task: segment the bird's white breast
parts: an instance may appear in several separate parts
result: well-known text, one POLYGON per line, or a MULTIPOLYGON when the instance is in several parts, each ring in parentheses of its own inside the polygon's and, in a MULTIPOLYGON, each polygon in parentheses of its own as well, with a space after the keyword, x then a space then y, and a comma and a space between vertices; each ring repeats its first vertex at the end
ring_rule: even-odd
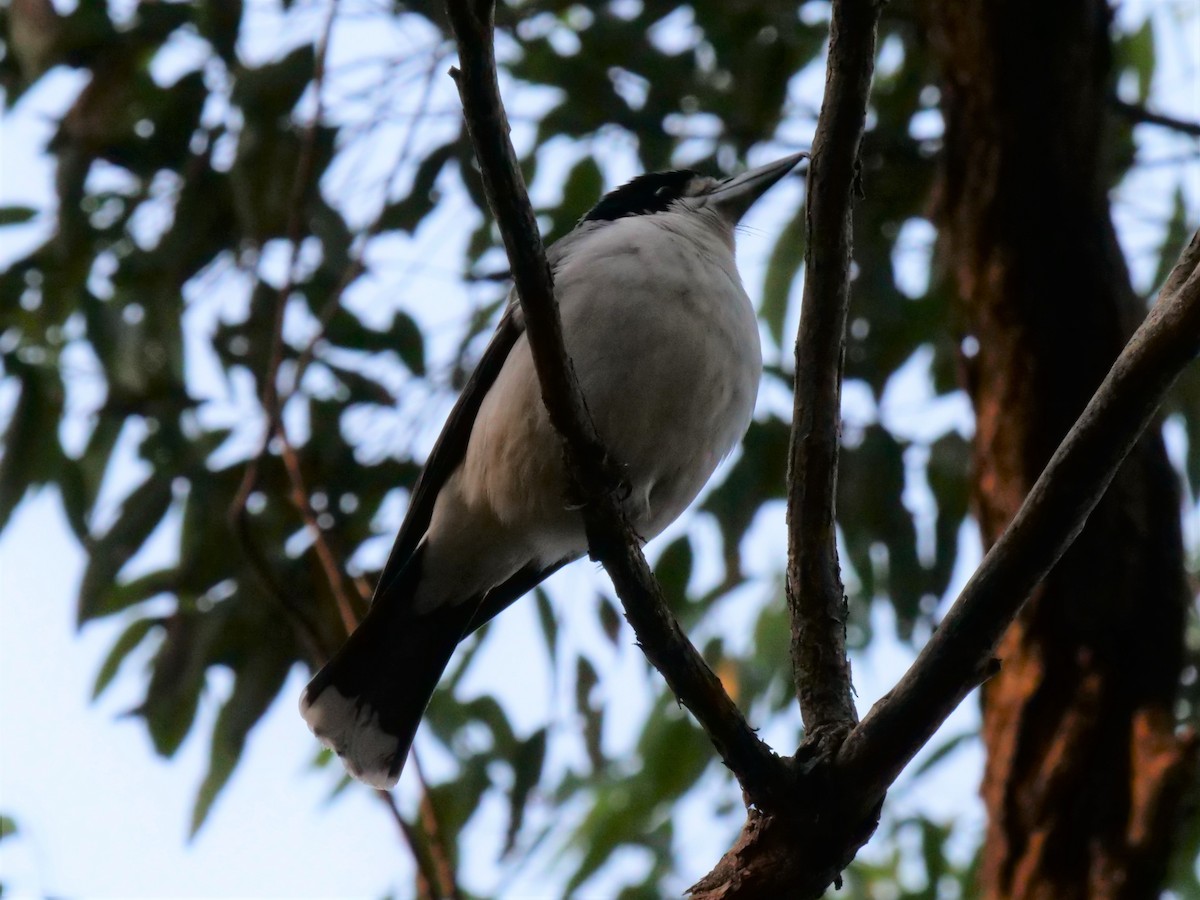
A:
MULTIPOLYGON (((757 322, 738 275, 726 235, 680 217, 665 215, 622 219, 569 238, 555 269, 555 287, 562 314, 566 345, 599 434, 632 489, 628 507, 634 525, 645 538, 653 537, 683 511, 748 427, 762 368, 757 322)), ((566 509, 561 441, 550 425, 540 395, 528 343, 524 337, 517 342, 479 412, 463 464, 451 482, 459 504, 522 534, 535 534, 548 545, 538 555, 586 550, 578 516, 566 509)))
POLYGON ((648 518, 639 523, 649 538, 682 511, 744 432, 750 420, 761 373, 761 351, 754 312, 737 275, 732 253, 718 232, 667 216, 625 218, 604 227, 569 255, 555 276, 567 344, 600 435, 616 460, 629 467, 629 482, 646 496, 648 518))

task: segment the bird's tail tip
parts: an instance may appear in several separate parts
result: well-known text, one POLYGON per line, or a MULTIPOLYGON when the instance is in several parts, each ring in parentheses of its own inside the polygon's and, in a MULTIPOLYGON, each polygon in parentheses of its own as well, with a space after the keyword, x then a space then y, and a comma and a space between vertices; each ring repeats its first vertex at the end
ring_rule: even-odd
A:
POLYGON ((408 743, 400 736, 388 733, 382 726, 378 712, 360 698, 343 695, 333 684, 317 685, 315 680, 302 692, 299 705, 301 715, 310 729, 322 744, 335 752, 342 760, 347 770, 354 778, 380 790, 390 789, 397 783, 408 751, 408 743))

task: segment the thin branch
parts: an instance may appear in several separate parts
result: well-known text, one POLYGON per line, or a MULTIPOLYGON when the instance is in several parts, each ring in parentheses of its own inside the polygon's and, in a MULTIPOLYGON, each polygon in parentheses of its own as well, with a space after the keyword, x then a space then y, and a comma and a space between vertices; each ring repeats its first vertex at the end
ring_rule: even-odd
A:
MULTIPOLYGON (((314 539, 315 551, 332 590, 342 623, 348 633, 354 630, 358 619, 343 579, 344 568, 329 544, 311 504, 298 457, 287 436, 282 415, 285 399, 279 394, 279 375, 285 348, 283 326, 287 305, 297 280, 305 201, 314 174, 316 139, 324 113, 324 86, 328 49, 339 6, 338 0, 332 0, 315 55, 313 78, 315 109, 304 133, 291 192, 286 234, 292 248, 285 282, 277 293, 272 326, 270 355, 260 400, 267 418, 261 445, 249 462, 228 515, 239 542, 269 595, 280 604, 308 649, 310 662, 319 663, 329 654, 323 646, 322 635, 306 615, 280 598, 287 596, 276 581, 253 536, 245 504, 258 483, 260 462, 270 448, 272 439, 278 437, 282 457, 292 490, 292 499, 314 539)), ((396 823, 417 864, 418 890, 435 899, 459 897, 450 867, 449 876, 435 868, 432 860, 423 851, 411 825, 404 819, 389 792, 377 791, 396 823), (448 885, 447 890, 439 890, 438 884, 448 885)), ((348 269, 327 306, 331 318, 343 290, 361 270, 361 253, 348 269)), ((362 578, 351 581, 364 600, 370 595, 369 587, 362 578)), ((297 387, 308 359, 300 359, 293 385, 297 387)))
POLYGON ((416 890, 418 899, 431 898, 435 900, 443 900, 444 896, 438 888, 438 874, 429 856, 425 851, 413 825, 405 819, 391 793, 385 790, 374 791, 388 810, 397 826, 417 866, 416 879, 416 890))
MULTIPOLYGON (((391 170, 382 183, 384 199, 376 216, 358 237, 356 252, 345 268, 337 284, 324 303, 318 317, 318 328, 298 356, 293 375, 289 397, 299 390, 304 374, 315 357, 317 346, 325 335, 333 318, 341 307, 341 299, 344 292, 365 270, 365 256, 368 245, 383 229, 389 204, 387 198, 389 189, 399 172, 408 162, 423 115, 419 112, 412 120, 391 170)), ((434 53, 424 77, 419 107, 427 106, 431 96, 437 69, 446 54, 439 50, 434 53)))
POLYGON ((833 3, 826 88, 814 140, 808 176, 804 296, 796 349, 795 403, 789 455, 787 596, 791 619, 793 676, 808 737, 827 732, 843 736, 857 721, 846 649, 847 608, 836 549, 835 503, 841 416, 840 409, 849 291, 853 202, 859 175, 858 160, 873 70, 879 5, 873 0, 833 3))
POLYGON ((696 717, 753 802, 767 804, 788 780, 789 769, 756 735, 705 662, 678 627, 641 552, 639 540, 623 516, 618 497, 620 483, 591 422, 563 342, 561 322, 553 291, 553 280, 514 151, 497 83, 494 50, 494 0, 448 0, 448 12, 458 43, 461 71, 451 70, 462 98, 468 130, 479 162, 488 199, 501 232, 516 283, 544 403, 554 426, 563 439, 567 468, 580 498, 590 552, 608 571, 643 651, 684 705, 696 717))
POLYGON ((418 755, 412 748, 411 757, 421 790, 421 796, 418 809, 423 829, 428 839, 428 846, 433 866, 438 878, 439 890, 443 895, 454 900, 459 900, 461 893, 456 882, 451 852, 446 842, 438 813, 418 755))
POLYGON ((338 0, 332 0, 314 59, 313 87, 315 99, 315 109, 304 134, 296 171, 290 192, 287 237, 292 248, 285 282, 277 294, 268 369, 264 381, 262 404, 268 415, 268 424, 264 450, 271 435, 281 428, 282 405, 280 401, 278 378, 284 352, 283 324, 288 301, 296 282, 303 232, 303 212, 306 206, 305 195, 309 189, 315 163, 316 137, 323 117, 324 105, 323 91, 329 42, 339 6, 338 0))
MULTIPOLYGON (((314 542, 314 548, 333 594, 340 618, 347 636, 354 631, 359 619, 343 577, 344 568, 330 545, 327 535, 319 523, 319 518, 311 503, 309 492, 304 479, 298 455, 281 425, 279 436, 282 457, 292 490, 291 497, 294 506, 299 511, 314 542)), ((370 594, 361 592, 360 601, 369 601, 370 594)))
POLYGON ((1200 122, 1189 121, 1151 111, 1143 104, 1126 102, 1116 98, 1113 102, 1117 110, 1134 123, 1151 124, 1179 132, 1194 137, 1200 137, 1200 122))
POLYGON ((257 485, 260 461, 269 449, 271 440, 281 426, 282 410, 278 388, 278 379, 285 348, 283 329, 286 307, 296 281, 303 226, 304 196, 312 179, 317 134, 323 114, 323 93, 328 47, 338 9, 338 0, 333 0, 314 57, 313 83, 315 98, 315 109, 302 138, 299 156, 290 191, 286 234, 292 248, 285 282, 277 293, 273 317, 267 370, 264 374, 261 403, 267 419, 259 449, 250 460, 228 514, 238 531, 249 532, 244 519, 246 501, 257 485))
POLYGON ((1105 379, 1044 470, 1009 527, 987 555, 939 627, 895 688, 880 700, 844 743, 839 755, 839 769, 869 797, 883 791, 936 730, 988 666, 996 644, 1028 596, 1076 538, 1130 449, 1154 416, 1172 382, 1200 352, 1200 231, 1196 232, 1161 291, 1158 302, 1122 352, 1105 379))

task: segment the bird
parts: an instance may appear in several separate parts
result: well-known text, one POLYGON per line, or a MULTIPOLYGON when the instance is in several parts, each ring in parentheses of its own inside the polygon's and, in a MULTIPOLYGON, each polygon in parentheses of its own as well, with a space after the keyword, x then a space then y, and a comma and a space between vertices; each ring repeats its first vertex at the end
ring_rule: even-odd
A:
MULTIPOLYGON (((721 180, 687 169, 643 174, 602 197, 569 233, 547 248, 566 346, 597 433, 622 476, 624 513, 643 541, 655 537, 693 502, 722 459, 734 449, 751 422, 763 368, 757 319, 735 263, 735 227, 752 204, 807 156, 801 152, 721 180)), ((396 785, 426 707, 456 647, 464 638, 588 549, 581 512, 571 501, 561 444, 542 401, 522 312, 514 287, 494 333, 443 427, 411 495, 410 503, 365 616, 337 653, 315 675, 301 694, 301 715, 320 741, 339 755, 350 775, 378 789, 396 785)))

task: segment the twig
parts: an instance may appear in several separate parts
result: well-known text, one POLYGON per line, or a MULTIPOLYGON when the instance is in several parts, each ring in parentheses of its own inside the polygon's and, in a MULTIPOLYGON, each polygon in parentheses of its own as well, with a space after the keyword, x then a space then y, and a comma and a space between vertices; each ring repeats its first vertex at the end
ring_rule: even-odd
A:
POLYGON ((267 370, 264 374, 261 403, 267 419, 260 447, 249 462, 228 516, 244 529, 245 503, 257 484, 259 466, 282 422, 278 378, 284 352, 283 326, 287 304, 295 284, 302 236, 304 195, 311 179, 315 156, 316 135, 323 115, 323 90, 329 41, 338 8, 338 0, 332 0, 330 8, 314 58, 313 82, 316 107, 303 136, 296 170, 289 197, 289 212, 287 224, 287 236, 292 248, 284 284, 277 293, 273 319, 267 370))
MULTIPOLYGON (((407 162, 417 135, 417 126, 423 117, 421 113, 417 113, 412 120, 393 167, 384 180, 384 200, 377 215, 359 235, 357 250, 345 269, 337 284, 324 303, 318 317, 318 329, 298 356, 293 375, 289 397, 299 390, 303 375, 315 357, 316 347, 325 334, 334 316, 341 307, 340 303, 344 290, 365 271, 365 255, 368 243, 381 232, 388 207, 387 194, 391 184, 400 170, 407 162)), ((437 69, 446 54, 437 50, 429 63, 421 93, 420 106, 425 107, 430 99, 437 69)))
MULTIPOLYGON (((311 504, 297 453, 280 422, 276 430, 280 443, 282 457, 292 486, 292 502, 300 512, 314 541, 314 547, 331 588, 340 617, 347 634, 353 631, 359 620, 344 583, 344 568, 330 546, 328 537, 319 524, 317 515, 311 504)), ((340 308, 340 300, 345 290, 365 269, 364 259, 367 243, 380 232, 387 207, 386 196, 378 215, 361 234, 359 247, 320 310, 318 329, 298 356, 287 395, 276 402, 279 410, 283 409, 300 388, 304 373, 315 357, 315 349, 333 317, 340 308)), ((395 163, 385 182, 389 185, 408 158, 415 138, 417 121, 413 120, 395 163)), ((426 72, 421 104, 428 103, 437 66, 446 54, 435 52, 426 72)), ((364 578, 356 577, 350 580, 362 600, 369 600, 372 590, 364 578)))
POLYGON ((485 190, 502 235, 515 280, 543 398, 551 422, 563 439, 567 468, 580 497, 590 553, 607 569, 644 652, 683 704, 696 717, 753 802, 767 804, 786 782, 789 770, 757 736, 670 613, 616 497, 619 482, 591 421, 563 343, 560 315, 554 298, 552 277, 514 151, 497 83, 494 50, 494 0, 448 0, 448 14, 457 39, 461 70, 452 70, 463 104, 468 129, 482 173, 485 190))
MULTIPOLYGON (((330 546, 327 535, 320 525, 316 511, 312 507, 297 452, 281 428, 279 435, 282 459, 292 488, 292 502, 301 515, 314 542, 314 548, 333 594, 346 635, 350 634, 358 624, 359 616, 352 605, 343 577, 344 568, 330 546)), ((370 596, 369 592, 361 595, 361 600, 366 601, 370 596)))
POLYGON ((287 238, 292 248, 285 282, 277 294, 272 334, 271 351, 263 391, 262 404, 268 415, 267 438, 263 445, 269 444, 270 436, 282 427, 281 419, 282 409, 278 387, 278 377, 284 350, 283 325, 288 301, 295 285, 301 247, 304 203, 304 196, 310 185, 315 157, 316 136, 323 116, 323 90, 329 41, 338 9, 338 0, 332 0, 314 60, 313 86, 315 99, 315 109, 306 129, 290 194, 287 238))
POLYGON ((417 897, 421 900, 428 898, 435 900, 443 900, 444 896, 438 888, 438 876, 427 853, 425 853, 415 829, 403 816, 390 792, 377 789, 376 793, 390 813, 400 832, 417 866, 416 879, 417 897))
POLYGON ((1194 137, 1200 137, 1200 122, 1193 122, 1154 112, 1150 110, 1143 104, 1130 103, 1115 98, 1113 102, 1116 109, 1133 122, 1155 125, 1173 130, 1194 137))
MULTIPOLYGON (((267 419, 261 446, 249 463, 228 514, 254 569, 274 599, 283 596, 253 538, 246 512, 246 501, 257 485, 260 463, 276 438, 291 488, 291 499, 314 539, 314 548, 331 589, 347 635, 359 622, 343 577, 344 567, 330 545, 311 503, 298 455, 287 435, 281 414, 287 400, 298 388, 305 368, 311 360, 315 338, 301 354, 288 398, 281 398, 278 382, 284 353, 283 323, 287 305, 296 282, 302 234, 305 194, 312 180, 317 130, 323 117, 323 88, 329 43, 338 10, 338 0, 332 0, 315 56, 313 80, 316 107, 304 135, 290 197, 287 235, 292 248, 285 283, 277 293, 272 327, 270 355, 261 400, 267 419)), ((431 854, 423 853, 419 839, 387 791, 377 791, 396 823, 417 865, 418 894, 438 899, 459 897, 450 860, 444 853, 436 827, 425 826, 431 837, 431 854)), ((322 662, 325 654, 316 627, 298 610, 280 601, 310 651, 313 662, 322 662)), ((322 310, 322 333, 335 311, 344 288, 362 271, 362 248, 322 310)), ((370 588, 361 577, 350 580, 364 601, 370 596, 370 588)), ((427 788, 422 778, 422 812, 433 811, 427 788)), ((367 231, 366 239, 378 232, 378 218, 367 231)), ((402 157, 409 151, 407 141, 402 157)))
POLYGON ((867 796, 885 789, 989 666, 994 647, 1032 590, 1073 542, 1129 451, 1153 417, 1175 378, 1200 352, 1200 231, 1196 232, 1161 291, 1158 302, 1122 352, 1105 379, 1044 470, 1007 530, 991 549, 939 627, 895 688, 879 701, 843 745, 838 760, 849 782, 861 785, 867 796))
POLYGON ((808 173, 804 294, 797 342, 793 422, 790 442, 787 509, 789 548, 787 595, 791 619, 793 676, 808 737, 845 734, 857 721, 846 649, 846 605, 836 549, 835 503, 841 418, 840 405, 849 293, 853 198, 859 174, 858 161, 873 70, 879 7, 874 1, 833 3, 828 74, 808 173))
POLYGON ((459 900, 461 893, 456 882, 452 856, 444 838, 439 816, 418 755, 412 748, 411 757, 421 790, 421 796, 418 807, 423 830, 428 838, 428 846, 434 869, 438 878, 439 890, 444 896, 459 900))

